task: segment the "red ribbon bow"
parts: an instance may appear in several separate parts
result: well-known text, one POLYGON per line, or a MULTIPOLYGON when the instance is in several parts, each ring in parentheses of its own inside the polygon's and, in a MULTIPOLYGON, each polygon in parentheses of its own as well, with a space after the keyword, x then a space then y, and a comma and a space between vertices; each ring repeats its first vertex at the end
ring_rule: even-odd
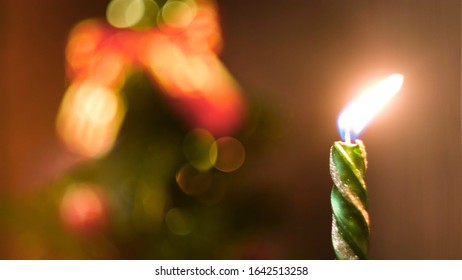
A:
POLYGON ((103 22, 94 20, 82 22, 74 28, 70 35, 66 51, 68 75, 72 83, 63 101, 58 120, 58 129, 66 142, 73 149, 81 153, 94 156, 107 151, 112 145, 111 139, 115 138, 124 112, 120 99, 115 95, 123 84, 127 72, 134 67, 140 67, 146 71, 180 115, 194 128, 203 128, 218 136, 231 134, 238 128, 244 116, 245 108, 239 88, 217 56, 221 46, 221 39, 216 6, 208 1, 199 1, 192 21, 181 28, 160 24, 156 27, 143 30, 123 29, 114 28, 103 22), (93 141, 92 148, 84 147, 79 143, 86 137, 93 141), (96 141, 101 142, 98 149, 96 141))

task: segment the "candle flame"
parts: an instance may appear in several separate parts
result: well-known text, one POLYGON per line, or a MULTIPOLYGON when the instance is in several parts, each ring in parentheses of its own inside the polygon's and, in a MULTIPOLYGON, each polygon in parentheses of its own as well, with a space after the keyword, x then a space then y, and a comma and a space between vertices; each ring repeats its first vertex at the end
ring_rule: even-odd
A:
POLYGON ((360 96, 348 105, 338 117, 337 125, 342 139, 349 141, 350 135, 352 139, 356 139, 367 124, 386 104, 393 97, 398 93, 404 80, 403 74, 392 74, 376 85, 366 91, 360 96))

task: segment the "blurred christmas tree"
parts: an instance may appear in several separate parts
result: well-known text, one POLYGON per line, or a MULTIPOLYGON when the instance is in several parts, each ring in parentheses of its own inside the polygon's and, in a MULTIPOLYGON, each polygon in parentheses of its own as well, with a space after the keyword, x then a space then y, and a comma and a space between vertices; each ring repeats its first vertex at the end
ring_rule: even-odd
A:
POLYGON ((59 135, 71 150, 82 156, 82 161, 19 205, 5 200, 1 214, 6 226, 3 237, 11 258, 34 258, 211 259, 234 258, 281 258, 268 242, 260 242, 258 235, 279 223, 282 206, 277 194, 252 188, 251 172, 254 161, 269 140, 271 118, 261 105, 245 100, 239 88, 217 57, 221 44, 216 5, 212 1, 174 0, 165 1, 141 0, 112 0, 107 7, 107 23, 95 20, 84 21, 71 32, 66 52, 70 85, 63 100, 57 121, 59 135))

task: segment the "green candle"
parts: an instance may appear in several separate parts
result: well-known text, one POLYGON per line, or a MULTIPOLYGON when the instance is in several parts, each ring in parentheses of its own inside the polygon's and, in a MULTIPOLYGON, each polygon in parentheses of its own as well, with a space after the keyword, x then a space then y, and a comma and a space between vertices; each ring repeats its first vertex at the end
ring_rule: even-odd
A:
POLYGON ((367 165, 366 154, 365 148, 361 140, 356 140, 356 144, 352 144, 338 141, 331 147, 330 160, 330 172, 334 185, 331 194, 331 202, 333 214, 332 229, 332 241, 337 259, 366 259, 369 237, 369 216, 367 210, 367 194, 366 185, 364 181, 364 176, 367 165))
POLYGON ((347 107, 340 115, 338 119, 338 125, 341 137, 345 140, 335 142, 330 151, 330 172, 334 185, 331 193, 332 219, 332 242, 337 259, 367 259, 367 253, 369 241, 370 226, 369 215, 367 211, 367 189, 364 179, 367 166, 367 162, 365 146, 360 139, 351 144, 351 138, 356 139, 368 122, 400 89, 403 81, 403 76, 399 74, 393 74, 374 87, 367 91, 347 107))

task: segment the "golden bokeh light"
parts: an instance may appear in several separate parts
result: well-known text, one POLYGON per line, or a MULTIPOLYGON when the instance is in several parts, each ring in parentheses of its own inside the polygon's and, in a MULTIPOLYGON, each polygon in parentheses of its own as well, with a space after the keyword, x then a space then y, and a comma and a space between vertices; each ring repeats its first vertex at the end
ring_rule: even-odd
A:
POLYGON ((159 10, 159 7, 156 1, 152 0, 143 0, 144 4, 144 14, 142 18, 135 26, 136 27, 150 27, 156 24, 157 19, 159 10))
POLYGON ((112 0, 107 7, 106 14, 107 21, 113 26, 119 28, 124 28, 133 27, 141 21, 145 13, 145 4, 143 0, 112 0))
POLYGON ((204 129, 193 129, 185 137, 183 146, 185 155, 191 165, 195 167, 196 169, 204 171, 212 168, 214 163, 215 163, 215 159, 210 157, 209 154, 210 147, 211 147, 215 140, 212 134, 208 131, 204 129))
POLYGON ((189 214, 185 211, 179 208, 171 208, 167 213, 165 218, 167 226, 171 232, 177 235, 186 235, 190 234, 193 230, 194 224, 194 222, 190 214, 189 214))
POLYGON ((88 70, 92 72, 87 73, 89 80, 102 85, 113 86, 117 86, 123 83, 125 77, 124 70, 126 69, 127 63, 126 58, 119 54, 114 52, 107 52, 95 57, 94 64, 91 65, 88 70))
POLYGON ((203 93, 207 93, 211 87, 211 81, 212 83, 211 75, 209 67, 204 58, 204 56, 191 56, 189 57, 185 57, 181 60, 177 60, 173 70, 174 71, 173 76, 175 85, 182 90, 185 94, 191 94, 199 91, 203 93))
POLYGON ((245 151, 244 147, 240 141, 232 137, 223 137, 216 140, 212 145, 209 152, 210 159, 215 159, 214 167, 217 169, 224 172, 232 172, 240 168, 243 164, 245 160, 245 151))
POLYGON ((210 62, 213 61, 213 55, 194 55, 186 53, 184 49, 180 45, 173 43, 169 37, 160 35, 152 38, 151 42, 149 43, 150 47, 146 49, 147 53, 145 58, 148 62, 148 66, 152 75, 156 78, 159 83, 166 91, 170 96, 194 96, 207 94, 213 90, 214 80, 214 73, 212 73, 210 62))
POLYGON ((107 88, 90 83, 75 84, 69 88, 65 95, 58 115, 57 124, 58 133, 70 150, 87 157, 98 157, 109 151, 112 147, 120 127, 125 110, 124 104, 119 96, 107 88))
POLYGON ((160 35, 152 38, 148 44, 149 48, 146 48, 145 62, 151 74, 164 89, 166 89, 166 93, 172 96, 177 96, 180 94, 178 90, 174 90, 174 71, 177 65, 183 65, 186 58, 184 53, 180 47, 172 42, 168 36, 160 35))
POLYGON ((168 36, 161 34, 157 36, 152 36, 147 43, 147 45, 144 50, 146 54, 142 61, 148 62, 146 64, 151 67, 153 71, 159 68, 161 70, 167 69, 172 59, 174 59, 178 56, 184 55, 181 51, 178 46, 173 43, 168 36))
POLYGON ((198 170, 190 164, 185 164, 178 172, 176 175, 176 182, 183 192, 189 195, 196 196, 203 194, 210 189, 213 180, 212 175, 208 172, 202 172, 198 170))
POLYGON ((166 2, 162 8, 161 14, 162 22, 170 27, 177 28, 186 28, 192 22, 196 15, 197 9, 196 4, 194 0, 170 0, 166 2))

